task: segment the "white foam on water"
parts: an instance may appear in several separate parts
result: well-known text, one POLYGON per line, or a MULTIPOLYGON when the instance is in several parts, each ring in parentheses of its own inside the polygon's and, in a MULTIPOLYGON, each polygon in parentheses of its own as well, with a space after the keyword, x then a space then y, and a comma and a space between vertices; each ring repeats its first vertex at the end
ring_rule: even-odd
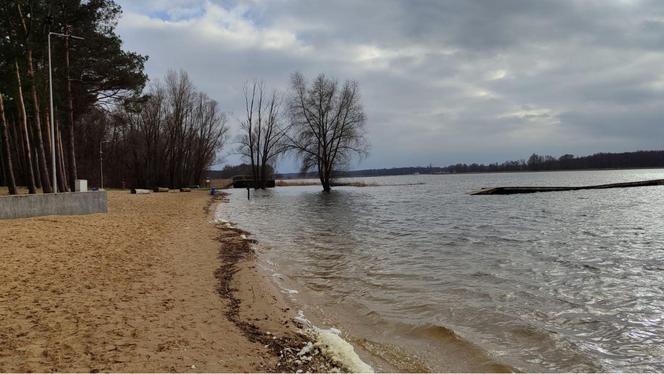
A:
POLYGON ((210 223, 215 224, 219 224, 227 228, 233 228, 233 223, 225 219, 223 219, 217 214, 215 214, 215 218, 214 219, 210 221, 210 223))
POLYGON ((218 224, 228 224, 229 222, 229 221, 221 217, 223 216, 219 213, 218 205, 214 213, 214 217, 212 221, 213 223, 218 224))
POLYGON ((336 329, 324 329, 316 328, 317 332, 317 338, 316 345, 320 347, 324 352, 334 359, 342 363, 350 371, 354 373, 374 373, 373 368, 360 359, 352 345, 345 340, 338 334, 340 331, 336 329))
POLYGON ((305 332, 315 338, 314 345, 320 348, 325 354, 344 365, 350 372, 357 373, 374 373, 373 368, 362 360, 355 351, 353 346, 341 337, 341 331, 335 328, 323 329, 317 327, 304 317, 303 311, 299 310, 297 316, 294 317, 295 320, 305 325, 305 332))
POLYGON ((305 325, 306 326, 312 326, 311 322, 307 319, 304 316, 304 314, 302 310, 298 310, 298 312, 297 316, 294 317, 294 321, 295 320, 305 325))

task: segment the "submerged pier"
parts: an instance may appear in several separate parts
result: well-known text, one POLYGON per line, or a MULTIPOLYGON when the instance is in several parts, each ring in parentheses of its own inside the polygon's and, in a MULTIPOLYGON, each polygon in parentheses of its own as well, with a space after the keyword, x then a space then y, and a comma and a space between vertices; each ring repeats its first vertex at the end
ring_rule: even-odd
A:
POLYGON ((616 183, 584 186, 567 186, 555 187, 539 186, 523 187, 519 186, 501 187, 484 188, 478 191, 472 192, 469 195, 499 195, 522 194, 542 192, 551 192, 570 191, 585 190, 600 189, 619 188, 642 187, 664 185, 664 179, 658 179, 654 180, 616 183))

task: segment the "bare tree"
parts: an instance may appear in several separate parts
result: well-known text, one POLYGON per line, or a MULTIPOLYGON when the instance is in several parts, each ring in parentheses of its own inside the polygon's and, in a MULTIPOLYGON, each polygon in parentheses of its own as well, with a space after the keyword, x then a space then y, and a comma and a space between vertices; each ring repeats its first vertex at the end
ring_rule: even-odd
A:
POLYGON ((100 112, 98 116, 85 117, 87 127, 100 129, 106 145, 105 152, 108 156, 108 162, 104 165, 109 177, 105 181, 108 186, 120 186, 125 182, 131 187, 183 187, 199 184, 209 166, 216 160, 218 152, 223 149, 228 129, 225 115, 221 110, 217 102, 195 88, 185 72, 169 72, 164 82, 157 81, 150 85, 144 96, 130 100, 110 112, 100 112))
POLYGON ((217 158, 217 152, 223 145, 226 139, 228 131, 226 124, 226 115, 220 111, 217 101, 211 100, 205 93, 199 93, 196 98, 195 117, 195 121, 198 125, 194 129, 193 138, 191 142, 194 146, 188 148, 191 150, 189 163, 193 166, 190 170, 193 174, 188 176, 191 180, 199 182, 203 179, 203 174, 207 169, 217 158))
POLYGON ((335 172, 345 167, 354 155, 363 156, 369 151, 365 136, 365 126, 366 118, 360 100, 358 83, 354 81, 346 81, 341 87, 336 80, 326 78, 322 73, 308 86, 302 74, 296 72, 291 79, 292 92, 289 104, 291 124, 289 135, 290 146, 302 161, 301 169, 303 173, 316 167, 324 191, 329 193, 335 172))
POLYGON ((283 100, 280 94, 275 90, 269 96, 265 94, 264 83, 255 81, 251 86, 245 85, 244 93, 246 118, 240 123, 242 132, 238 140, 238 152, 250 162, 255 189, 265 188, 268 177, 268 172, 279 157, 288 149, 287 134, 287 129, 282 120, 282 104, 283 100))

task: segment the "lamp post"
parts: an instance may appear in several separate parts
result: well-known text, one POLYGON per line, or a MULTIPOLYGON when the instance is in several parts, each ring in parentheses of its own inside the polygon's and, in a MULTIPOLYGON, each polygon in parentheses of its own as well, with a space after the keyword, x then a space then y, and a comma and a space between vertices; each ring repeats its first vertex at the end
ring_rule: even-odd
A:
POLYGON ((49 75, 50 106, 50 116, 51 124, 50 122, 51 141, 52 163, 52 176, 53 190, 56 194, 58 192, 57 181, 56 159, 55 136, 55 124, 53 98, 52 68, 51 55, 51 36, 53 35, 61 37, 83 40, 84 38, 67 34, 56 33, 54 32, 49 32, 48 37, 48 53, 49 75))

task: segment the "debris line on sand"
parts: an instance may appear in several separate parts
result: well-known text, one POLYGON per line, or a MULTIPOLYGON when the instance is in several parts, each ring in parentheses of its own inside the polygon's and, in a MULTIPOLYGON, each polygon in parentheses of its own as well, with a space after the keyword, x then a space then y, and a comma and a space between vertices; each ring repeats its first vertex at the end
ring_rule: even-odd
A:
MULTIPOLYGON (((221 244, 219 254, 221 265, 214 274, 218 281, 217 291, 220 296, 229 302, 225 316, 237 326, 250 341, 260 343, 279 359, 274 367, 260 369, 275 372, 334 372, 347 371, 344 366, 324 353, 320 346, 312 344, 316 337, 310 336, 303 332, 293 331, 281 336, 274 335, 268 331, 264 331, 255 324, 241 318, 240 309, 242 301, 237 295, 237 289, 233 288, 232 283, 234 276, 239 270, 238 266, 240 262, 250 260, 255 255, 251 245, 256 240, 246 239, 250 233, 226 224, 219 223, 215 225, 219 231, 218 240, 221 244)), ((224 195, 213 197, 210 203, 222 199, 224 195)), ((302 324, 296 320, 292 320, 295 325, 302 328, 302 324)))

